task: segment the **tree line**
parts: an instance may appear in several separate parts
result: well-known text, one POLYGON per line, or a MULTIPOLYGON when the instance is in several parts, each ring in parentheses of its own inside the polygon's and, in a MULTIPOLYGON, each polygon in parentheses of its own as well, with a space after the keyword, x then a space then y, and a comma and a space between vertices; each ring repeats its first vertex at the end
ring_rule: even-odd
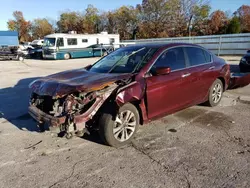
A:
POLYGON ((67 33, 70 31, 75 31, 78 33, 89 33, 87 34, 99 33, 102 31, 106 31, 109 33, 119 33, 122 40, 130 39, 172 37, 188 36, 190 35, 194 36, 211 35, 224 34, 243 33, 250 32, 250 5, 243 5, 234 12, 225 11, 217 10, 211 13, 211 7, 209 2, 204 0, 143 0, 142 3, 135 6, 123 6, 117 9, 110 11, 101 11, 92 5, 88 5, 86 9, 81 12, 73 11, 65 11, 60 14, 59 20, 55 20, 44 18, 35 19, 31 21, 26 20, 22 12, 18 11, 13 12, 13 19, 10 19, 7 23, 9 30, 15 30, 19 32, 19 41, 30 41, 34 39, 42 38, 46 35, 56 32, 67 33))

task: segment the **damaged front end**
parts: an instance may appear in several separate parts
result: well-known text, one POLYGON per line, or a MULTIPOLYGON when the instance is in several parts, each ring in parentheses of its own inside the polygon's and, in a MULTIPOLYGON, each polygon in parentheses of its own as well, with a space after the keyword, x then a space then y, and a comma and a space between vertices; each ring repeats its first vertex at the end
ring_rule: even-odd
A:
POLYGON ((75 134, 82 136, 86 130, 85 126, 87 122, 93 118, 105 102, 118 87, 119 85, 115 83, 111 83, 103 88, 96 88, 95 90, 86 92, 77 92, 64 96, 55 96, 39 95, 34 92, 31 96, 30 102, 29 113, 39 124, 39 128, 43 129, 44 124, 48 124, 50 129, 59 129, 59 133, 66 133, 66 138, 71 138, 75 134))

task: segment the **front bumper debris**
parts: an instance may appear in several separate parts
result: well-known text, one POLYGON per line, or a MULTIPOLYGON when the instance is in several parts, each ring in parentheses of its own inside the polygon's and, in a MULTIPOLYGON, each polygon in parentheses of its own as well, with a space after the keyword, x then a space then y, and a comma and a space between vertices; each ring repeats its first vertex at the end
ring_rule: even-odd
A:
POLYGON ((40 127, 46 124, 49 126, 49 129, 59 128, 60 132, 65 133, 68 135, 72 135, 80 133, 85 131, 86 127, 86 123, 93 119, 94 117, 107 99, 113 92, 118 86, 115 84, 113 84, 108 87, 101 90, 97 91, 92 95, 85 95, 84 99, 80 98, 74 98, 72 94, 65 99, 61 99, 55 100, 47 96, 38 98, 40 97, 34 96, 31 100, 29 109, 29 113, 38 123, 40 127), (53 109, 51 106, 49 105, 53 105, 53 109))
POLYGON ((30 106, 29 109, 29 114, 39 123, 46 123, 50 126, 53 127, 57 127, 64 123, 65 123, 66 119, 66 117, 54 117, 48 114, 47 114, 36 107, 34 106, 30 106))

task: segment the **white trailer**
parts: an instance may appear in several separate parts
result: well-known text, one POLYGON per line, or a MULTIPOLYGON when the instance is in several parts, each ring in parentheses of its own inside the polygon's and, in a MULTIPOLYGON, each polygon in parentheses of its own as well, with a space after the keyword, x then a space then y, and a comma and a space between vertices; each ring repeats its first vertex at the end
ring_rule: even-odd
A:
POLYGON ((44 37, 43 54, 43 58, 48 59, 63 59, 76 58, 85 57, 100 56, 104 53, 102 53, 102 49, 98 48, 99 50, 91 48, 90 46, 97 44, 109 45, 113 45, 120 42, 120 38, 119 34, 108 34, 107 32, 103 32, 99 34, 59 34, 61 33, 51 34, 44 37))

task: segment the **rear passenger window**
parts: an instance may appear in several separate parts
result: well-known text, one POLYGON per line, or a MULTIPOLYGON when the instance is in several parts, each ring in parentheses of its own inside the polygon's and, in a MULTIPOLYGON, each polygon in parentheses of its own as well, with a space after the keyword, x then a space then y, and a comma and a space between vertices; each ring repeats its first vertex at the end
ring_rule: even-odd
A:
POLYGON ((204 50, 204 52, 206 60, 207 63, 212 62, 212 58, 210 53, 204 50))
POLYGON ((183 48, 178 47, 180 48, 175 48, 168 50, 161 55, 158 59, 154 65, 154 68, 163 67, 170 67, 172 71, 175 70, 182 69, 186 67, 185 62, 185 58, 183 48))
POLYGON ((207 63, 204 52, 205 51, 200 48, 192 47, 186 47, 186 51, 189 59, 190 65, 190 66, 194 66, 201 65, 207 63))

